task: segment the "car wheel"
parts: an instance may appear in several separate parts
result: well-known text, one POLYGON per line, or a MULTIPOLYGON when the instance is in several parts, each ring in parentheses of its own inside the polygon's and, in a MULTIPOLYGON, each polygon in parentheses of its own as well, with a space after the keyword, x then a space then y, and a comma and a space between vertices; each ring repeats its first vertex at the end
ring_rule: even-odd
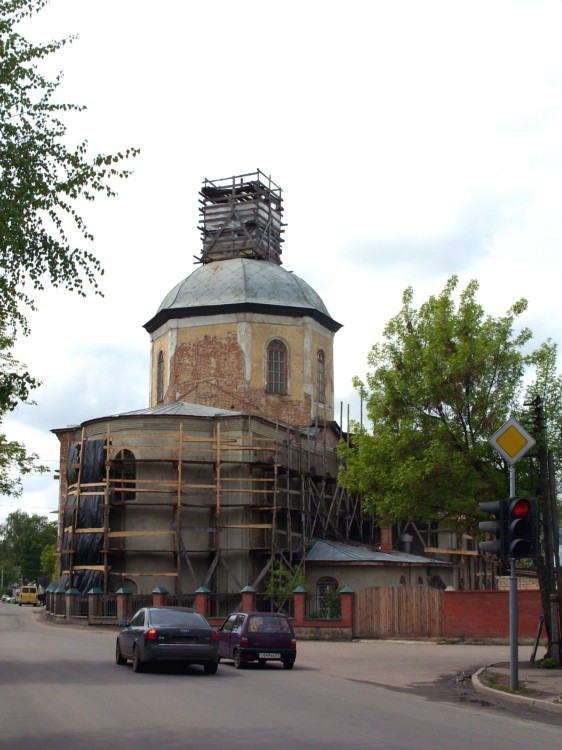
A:
POLYGON ((243 666, 240 650, 236 650, 233 657, 234 659, 234 667, 237 669, 241 669, 243 666))
POLYGON ((258 659, 258 663, 260 667, 264 667, 266 664, 267 663, 265 659, 258 659))
POLYGON ((293 668, 294 664, 294 661, 285 660, 287 661, 283 661, 283 666, 284 668, 289 670, 293 668))
POLYGON ((116 650, 115 654, 116 664, 119 665, 126 665, 127 661, 122 655, 119 643, 117 640, 116 645, 116 650))
POLYGON ((218 662, 210 662, 204 664, 204 672, 207 674, 214 674, 217 672, 218 666, 218 662))
POLYGON ((133 652, 133 657, 132 661, 133 669, 136 673, 144 671, 144 665, 140 657, 139 650, 138 646, 135 646, 133 652))

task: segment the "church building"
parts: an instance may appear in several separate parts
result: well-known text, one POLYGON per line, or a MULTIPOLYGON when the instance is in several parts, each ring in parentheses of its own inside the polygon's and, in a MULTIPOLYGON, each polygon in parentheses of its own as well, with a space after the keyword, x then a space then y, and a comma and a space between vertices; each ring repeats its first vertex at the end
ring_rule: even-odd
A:
POLYGON ((202 585, 217 593, 238 592, 249 583, 259 591, 274 560, 294 571, 302 566, 315 539, 377 543, 379 530, 361 511, 361 503, 337 486, 337 444, 343 434, 334 419, 334 335, 340 328, 317 293, 302 279, 282 267, 283 207, 281 189, 260 171, 225 179, 204 181, 200 194, 202 247, 195 270, 169 291, 146 326, 151 346, 150 404, 139 410, 92 419, 78 426, 52 430, 60 439, 61 469, 59 527, 60 582, 84 592, 96 586, 109 593, 125 587, 136 593, 150 592, 159 586, 177 594, 193 592, 202 585))

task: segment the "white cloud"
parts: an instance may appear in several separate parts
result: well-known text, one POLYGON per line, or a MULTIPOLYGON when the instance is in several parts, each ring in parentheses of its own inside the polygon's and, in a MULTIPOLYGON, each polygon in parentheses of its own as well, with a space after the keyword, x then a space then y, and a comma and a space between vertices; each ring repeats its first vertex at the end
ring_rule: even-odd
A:
MULTIPOLYGON (((440 290, 451 273, 480 280, 480 300, 490 314, 501 314, 520 296, 530 300, 523 322, 535 331, 537 342, 558 336, 562 324, 559 300, 562 173, 562 48, 559 42, 562 4, 551 0, 350 0, 346 2, 306 0, 194 3, 139 0, 53 0, 26 28, 41 40, 78 33, 78 39, 49 62, 51 71, 65 70, 60 99, 88 105, 87 111, 70 117, 72 139, 88 138, 92 152, 142 148, 131 178, 118 186, 119 197, 85 206, 87 222, 96 239, 91 248, 107 271, 101 281, 105 297, 80 299, 60 290, 39 295, 40 312, 32 317, 32 336, 18 344, 17 354, 46 385, 37 394, 37 407, 21 407, 6 423, 12 435, 21 434, 46 459, 58 448, 50 428, 148 404, 149 336, 141 327, 152 317, 168 290, 194 270, 193 257, 199 253, 198 194, 202 181, 262 169, 284 189, 286 228, 283 263, 317 289, 334 318, 345 325, 336 336, 336 414, 359 416, 359 403, 350 386, 353 375, 365 376, 367 352, 400 306, 402 291, 412 284, 418 304, 440 290)), ((38 505, 49 492, 27 484, 21 504, 38 505)))

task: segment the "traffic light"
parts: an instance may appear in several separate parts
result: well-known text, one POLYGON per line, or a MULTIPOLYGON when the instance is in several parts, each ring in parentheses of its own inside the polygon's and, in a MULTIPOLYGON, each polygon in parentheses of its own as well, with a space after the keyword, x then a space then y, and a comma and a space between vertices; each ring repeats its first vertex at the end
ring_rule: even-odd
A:
POLYGON ((484 541, 479 543, 479 548, 482 553, 492 554, 501 559, 507 559, 509 555, 508 524, 508 510, 507 503, 502 500, 496 501, 484 502, 479 504, 480 509, 484 512, 494 516, 495 520, 485 521, 479 523, 479 529, 495 537, 493 541, 484 541))
POLYGON ((508 502, 508 507, 509 557, 515 559, 538 556, 538 523, 537 500, 531 498, 513 497, 508 502))

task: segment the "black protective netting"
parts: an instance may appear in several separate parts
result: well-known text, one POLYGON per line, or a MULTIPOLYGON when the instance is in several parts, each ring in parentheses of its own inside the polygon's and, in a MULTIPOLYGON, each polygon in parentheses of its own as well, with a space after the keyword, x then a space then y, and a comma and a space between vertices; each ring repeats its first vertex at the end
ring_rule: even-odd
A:
MULTIPOLYGON (((105 464, 105 440, 90 440, 74 444, 69 451, 67 466, 67 482, 69 487, 78 482, 78 470, 74 467, 81 462, 79 503, 77 512, 77 494, 69 493, 64 514, 64 528, 75 525, 75 529, 99 528, 103 527, 104 521, 103 505, 104 501, 104 484, 96 486, 96 482, 104 482, 106 473, 105 464)), ((73 567, 100 565, 103 563, 102 555, 103 533, 94 533, 74 534, 74 546, 71 533, 64 533, 62 543, 62 570, 68 570, 72 562, 73 567), (68 552, 73 548, 73 555, 68 552)), ((100 587, 103 581, 102 571, 74 570, 71 583, 66 575, 59 582, 59 586, 67 587, 71 585, 82 593, 87 593, 92 587, 100 587)))

